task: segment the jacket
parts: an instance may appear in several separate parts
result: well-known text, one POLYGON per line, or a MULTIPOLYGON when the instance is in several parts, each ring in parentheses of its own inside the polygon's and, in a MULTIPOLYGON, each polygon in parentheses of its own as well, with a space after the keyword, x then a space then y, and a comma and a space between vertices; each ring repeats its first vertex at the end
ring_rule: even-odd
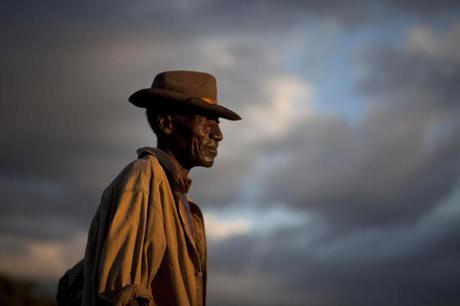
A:
POLYGON ((139 159, 128 165, 103 192, 100 205, 91 224, 84 259, 84 282, 82 298, 82 306, 93 306, 102 304, 125 305, 133 298, 140 298, 149 306, 205 306, 206 284, 206 240, 203 216, 198 206, 177 191, 176 184, 178 180, 174 166, 163 151, 151 148, 138 149, 139 159))

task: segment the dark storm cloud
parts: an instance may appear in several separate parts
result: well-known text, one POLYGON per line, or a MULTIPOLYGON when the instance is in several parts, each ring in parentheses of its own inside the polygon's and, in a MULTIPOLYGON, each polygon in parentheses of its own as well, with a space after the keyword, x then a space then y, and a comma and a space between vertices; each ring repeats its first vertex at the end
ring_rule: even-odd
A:
POLYGON ((91 216, 94 212, 99 194, 73 184, 68 184, 47 178, 2 177, 0 180, 0 191, 3 196, 0 208, 1 219, 0 232, 12 234, 23 237, 33 237, 43 239, 52 239, 60 237, 66 237, 73 234, 77 230, 83 231, 88 225, 91 216))
MULTIPOLYGON (((109 4, 96 1, 80 1, 76 4, 65 1, 17 1, 8 3, 1 13, 2 18, 0 22, 8 26, 8 30, 3 29, 4 33, 14 34, 16 29, 23 29, 22 36, 26 37, 39 35, 43 38, 50 38, 49 34, 59 34, 60 39, 78 40, 89 36, 98 36, 102 39, 109 31, 114 38, 141 33, 153 33, 177 38, 202 33, 241 33, 242 28, 245 32, 284 31, 307 19, 317 22, 319 20, 346 25, 365 25, 372 22, 385 20, 395 7, 401 15, 430 16, 458 12, 459 4, 455 1, 379 1, 373 2, 357 0, 344 3, 333 1, 301 1, 297 0, 279 1, 221 1, 204 0, 190 1, 149 1, 144 0, 135 2, 113 1, 109 4)), ((8 39, 22 39, 9 34, 8 39)))
MULTIPOLYGON (((390 112, 383 117, 370 119, 358 130, 340 124, 322 131, 320 136, 315 135, 321 127, 312 123, 305 126, 300 134, 294 134, 290 141, 278 146, 293 148, 287 152, 289 163, 273 170, 266 176, 268 189, 267 199, 286 199, 299 207, 312 208, 322 211, 334 220, 353 225, 406 221, 413 219, 436 205, 444 196, 450 192, 457 182, 460 166, 459 154, 460 146, 454 135, 458 135, 458 127, 449 132, 449 138, 443 143, 429 144, 430 122, 417 123, 418 120, 427 121, 433 112, 418 114, 422 118, 412 118, 411 109, 396 109, 396 113, 390 112)), ((453 115, 449 120, 456 120, 453 115)))
POLYGON ((411 12, 412 14, 416 14, 423 17, 429 17, 435 15, 450 13, 454 14, 459 12, 460 6, 458 1, 452 0, 444 0, 435 2, 427 0, 422 1, 410 0, 399 1, 395 0, 389 0, 388 3, 404 12, 411 12))
POLYGON ((331 119, 312 120, 291 133, 291 137, 272 144, 271 148, 290 148, 285 151, 279 149, 281 154, 287 154, 288 163, 275 168, 266 177, 269 191, 266 195, 268 199, 285 199, 297 206, 321 211, 336 222, 355 226, 396 222, 406 222, 415 219, 436 206, 457 185, 460 172, 460 142, 458 136, 460 129, 458 122, 460 94, 457 87, 460 68, 457 60, 433 58, 425 54, 415 54, 410 50, 373 53, 370 62, 374 65, 359 87, 372 102, 364 120, 357 126, 351 126, 346 123, 331 119))
MULTIPOLYGON (((460 89, 456 86, 460 81, 460 60, 448 58, 427 58, 427 54, 422 54, 416 50, 402 53, 394 49, 378 49, 369 54, 367 64, 376 65, 382 69, 371 78, 364 80, 360 86, 362 93, 366 94, 379 96, 387 103, 437 104, 438 107, 454 108, 459 106, 460 89), (421 101, 412 101, 420 98, 421 101), (390 96, 391 99, 386 98, 390 96)), ((459 43, 454 41, 459 39, 459 34, 449 38, 455 40, 451 43, 453 48, 458 48, 459 43)))
MULTIPOLYGON (((321 235, 311 242, 308 238, 312 228, 307 225, 303 228, 275 233, 267 237, 236 238, 214 246, 214 258, 211 264, 227 271, 238 271, 242 276, 247 270, 266 275, 276 275, 281 282, 267 292, 259 289, 259 295, 277 298, 277 292, 285 290, 299 297, 296 304, 312 303, 316 305, 456 305, 459 267, 458 190, 460 166, 459 116, 457 79, 459 68, 457 59, 406 49, 373 52, 370 58, 371 68, 357 88, 369 98, 369 112, 357 127, 333 117, 314 118, 301 127, 291 131, 289 139, 262 144, 258 149, 287 156, 279 167, 267 165, 267 170, 263 175, 264 205, 275 199, 285 200, 307 214, 318 214, 327 225, 321 235), (230 259, 238 257, 237 264, 230 259)), ((243 302, 236 298, 235 304, 243 302)))
MULTIPOLYGON (((311 242, 308 237, 313 228, 308 226, 288 231, 277 232, 265 237, 248 236, 235 238, 211 245, 211 267, 217 272, 215 282, 229 285, 226 277, 234 273, 244 279, 247 272, 253 275, 276 275, 280 283, 275 284, 261 283, 269 291, 254 286, 254 295, 263 296, 275 306, 282 291, 298 297, 290 302, 293 306, 310 303, 317 305, 457 305, 456 289, 459 283, 458 210, 458 181, 460 169, 459 114, 457 81, 459 68, 457 59, 415 51, 409 48, 372 52, 367 62, 371 69, 356 88, 369 99, 369 110, 362 122, 355 126, 334 117, 317 117, 290 132, 290 138, 258 145, 259 153, 266 152, 288 156, 280 167, 267 165, 267 171, 263 173, 263 207, 275 199, 285 200, 307 214, 317 213, 327 225, 322 233, 311 242)), ((242 304, 245 300, 215 289, 220 295, 211 294, 210 301, 232 301, 228 304, 242 304)))
MULTIPOLYGON (((458 257, 460 250, 456 242, 459 238, 458 218, 460 212, 457 205, 459 193, 457 188, 456 195, 442 202, 441 207, 423 217, 417 223, 394 226, 382 226, 374 229, 355 232, 339 238, 330 238, 327 230, 321 232, 316 239, 308 239, 309 234, 317 225, 307 224, 287 230, 276 231, 267 236, 254 236, 238 237, 211 244, 212 258, 210 265, 214 271, 225 271, 210 276, 210 283, 219 283, 227 275, 246 275, 249 271, 254 275, 276 275, 279 282, 267 288, 254 286, 254 295, 266 298, 274 305, 282 303, 277 299, 288 291, 292 299, 283 298, 285 303, 288 299, 292 305, 304 305, 310 303, 318 305, 454 305, 459 302, 455 293, 459 282, 458 275, 458 257)), ((245 302, 243 298, 223 294, 217 298, 211 290, 210 300, 233 301, 233 305, 245 302)))

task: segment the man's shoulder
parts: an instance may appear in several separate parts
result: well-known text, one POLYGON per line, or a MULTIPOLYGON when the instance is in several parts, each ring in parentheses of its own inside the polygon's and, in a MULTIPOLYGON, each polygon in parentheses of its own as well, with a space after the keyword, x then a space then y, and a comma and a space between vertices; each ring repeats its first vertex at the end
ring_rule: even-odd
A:
MULTIPOLYGON (((165 171, 161 165, 158 159, 151 155, 143 155, 140 158, 129 163, 105 189, 102 194, 97 215, 104 216, 113 216, 114 212, 121 203, 129 205, 136 205, 140 202, 133 201, 134 198, 147 200, 144 204, 149 203, 152 194, 160 193, 172 194, 165 171), (140 193, 148 195, 147 197, 139 197, 140 193)), ((155 205, 163 205, 163 202, 155 202, 155 205)))
POLYGON ((161 181, 167 179, 166 176, 165 171, 156 157, 152 155, 145 155, 140 158, 129 163, 112 182, 109 186, 109 188, 118 188, 148 191, 150 190, 152 182, 157 181, 161 181))

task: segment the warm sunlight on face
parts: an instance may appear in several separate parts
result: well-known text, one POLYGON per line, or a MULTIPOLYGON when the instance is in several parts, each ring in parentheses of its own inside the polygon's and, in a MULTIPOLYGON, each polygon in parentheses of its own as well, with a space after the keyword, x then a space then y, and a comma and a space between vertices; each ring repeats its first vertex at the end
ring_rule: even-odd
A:
POLYGON ((217 151, 219 142, 223 139, 223 135, 219 125, 219 120, 215 117, 203 114, 197 114, 193 115, 183 115, 175 116, 174 121, 176 125, 176 129, 174 137, 180 138, 177 142, 179 143, 183 152, 187 152, 189 154, 182 154, 186 160, 183 162, 189 168, 196 166, 211 167, 218 152, 217 151))

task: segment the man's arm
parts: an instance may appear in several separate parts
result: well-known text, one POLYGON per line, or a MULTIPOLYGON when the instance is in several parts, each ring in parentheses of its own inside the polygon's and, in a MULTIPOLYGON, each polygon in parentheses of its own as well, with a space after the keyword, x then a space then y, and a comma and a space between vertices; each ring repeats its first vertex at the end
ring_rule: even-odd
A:
POLYGON ((157 191, 150 185, 153 179, 150 175, 146 176, 145 164, 138 160, 126 169, 122 173, 103 194, 98 212, 93 221, 90 231, 85 258, 85 283, 83 297, 84 305, 104 304, 103 300, 109 300, 112 305, 127 306, 133 298, 152 299, 150 285, 158 270, 165 252, 166 246, 162 212, 159 204, 160 198, 157 191))
POLYGON ((150 285, 159 267, 165 251, 166 246, 161 213, 156 207, 149 202, 149 193, 144 190, 124 190, 116 195, 118 204, 109 227, 99 261, 98 282, 98 293, 106 296, 110 296, 121 302, 120 306, 135 298, 151 299, 150 292, 150 285))

